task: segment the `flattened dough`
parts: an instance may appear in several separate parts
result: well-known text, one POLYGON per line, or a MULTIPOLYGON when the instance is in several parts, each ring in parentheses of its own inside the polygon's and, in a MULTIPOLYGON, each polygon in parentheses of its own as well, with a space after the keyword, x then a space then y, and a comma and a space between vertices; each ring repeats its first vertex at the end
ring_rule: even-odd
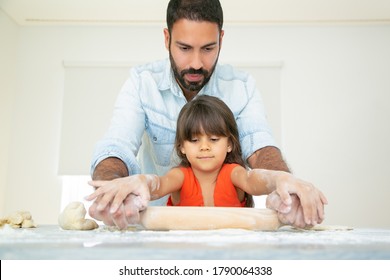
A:
POLYGON ((97 223, 93 220, 89 219, 85 219, 86 211, 83 203, 79 202, 70 202, 65 208, 63 212, 59 215, 58 222, 60 227, 65 230, 91 230, 95 229, 99 227, 97 223))

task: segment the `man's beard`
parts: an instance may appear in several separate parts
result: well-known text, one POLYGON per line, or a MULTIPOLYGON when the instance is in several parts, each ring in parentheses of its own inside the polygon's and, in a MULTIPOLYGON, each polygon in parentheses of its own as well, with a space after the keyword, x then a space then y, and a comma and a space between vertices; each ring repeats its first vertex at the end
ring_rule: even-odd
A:
POLYGON ((182 70, 180 73, 174 60, 171 54, 171 52, 169 52, 169 56, 174 76, 177 81, 182 88, 193 92, 199 92, 210 79, 215 69, 218 59, 217 60, 213 66, 210 71, 208 71, 202 68, 198 69, 191 68, 182 70), (200 74, 203 76, 203 80, 198 82, 187 82, 184 78, 185 74, 200 74))

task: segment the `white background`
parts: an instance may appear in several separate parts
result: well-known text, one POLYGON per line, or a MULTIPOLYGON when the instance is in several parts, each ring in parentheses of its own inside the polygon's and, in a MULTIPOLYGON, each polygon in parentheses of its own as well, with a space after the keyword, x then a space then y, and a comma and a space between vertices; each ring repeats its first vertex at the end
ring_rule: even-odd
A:
MULTIPOLYGON (((326 223, 346 225, 356 227, 375 227, 390 228, 390 202, 390 176, 388 160, 390 156, 390 81, 390 25, 385 22, 309 22, 299 23, 241 23, 227 22, 220 61, 238 64, 252 64, 268 62, 282 62, 280 78, 280 114, 278 122, 281 132, 280 139, 282 151, 293 172, 298 176, 313 183, 325 193, 329 200, 326 210, 326 223)), ((63 114, 65 70, 64 61, 121 63, 125 62, 140 63, 168 57, 163 42, 164 23, 119 25, 48 24, 36 25, 19 25, 0 9, 0 217, 17 210, 29 210, 38 224, 55 224, 60 210, 61 194, 61 181, 59 169, 63 114)), ((93 99, 83 104, 85 111, 77 117, 82 119, 96 103, 93 99)), ((81 143, 88 133, 88 127, 84 134, 75 135, 81 143)), ((90 127, 101 127, 107 124, 90 123, 90 127)), ((268 111, 272 111, 271 104, 266 104, 268 111)), ((116 91, 106 93, 116 96, 116 91)), ((122 82, 114 86, 120 88, 122 82)))

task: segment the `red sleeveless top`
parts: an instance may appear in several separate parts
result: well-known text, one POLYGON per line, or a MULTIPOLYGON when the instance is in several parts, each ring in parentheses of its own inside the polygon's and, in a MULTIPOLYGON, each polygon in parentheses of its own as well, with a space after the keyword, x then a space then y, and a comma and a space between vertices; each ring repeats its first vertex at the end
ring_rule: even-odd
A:
MULTIPOLYGON (((245 207, 245 198, 242 203, 239 200, 236 189, 231 180, 231 171, 239 164, 224 164, 221 169, 218 175, 214 191, 214 206, 227 207, 245 207)), ((201 187, 193 172, 192 168, 188 167, 189 168, 180 168, 184 174, 184 181, 180 193, 180 202, 174 206, 204 206, 204 204, 201 187)), ((170 196, 167 203, 168 206, 173 206, 171 196, 170 196)))

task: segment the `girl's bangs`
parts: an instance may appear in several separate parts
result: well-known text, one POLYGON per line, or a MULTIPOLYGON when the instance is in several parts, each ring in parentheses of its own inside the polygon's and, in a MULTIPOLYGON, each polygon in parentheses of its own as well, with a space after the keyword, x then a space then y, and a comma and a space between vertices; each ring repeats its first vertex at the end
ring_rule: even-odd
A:
POLYGON ((185 126, 184 136, 185 140, 189 140, 194 136, 205 133, 207 135, 228 136, 226 125, 223 117, 214 111, 210 110, 194 110, 190 115, 185 126))

